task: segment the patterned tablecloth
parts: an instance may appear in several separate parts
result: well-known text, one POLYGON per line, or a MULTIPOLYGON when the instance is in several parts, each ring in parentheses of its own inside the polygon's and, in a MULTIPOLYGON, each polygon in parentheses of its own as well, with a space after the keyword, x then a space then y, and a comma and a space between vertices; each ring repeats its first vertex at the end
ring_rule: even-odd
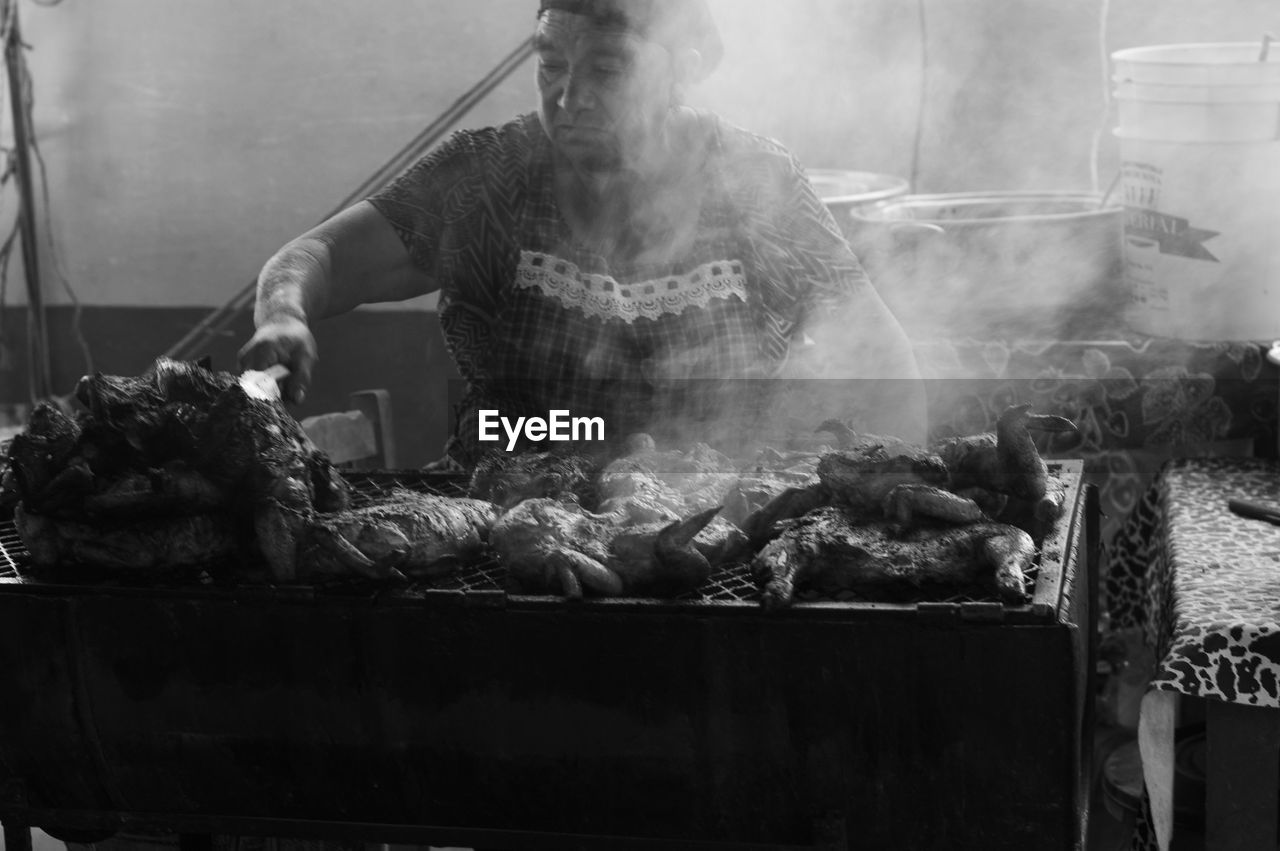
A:
MULTIPOLYGON (((1106 602, 1114 628, 1143 628, 1159 662, 1150 689, 1259 707, 1280 708, 1280 526, 1235 515, 1227 507, 1232 497, 1280 507, 1280 461, 1259 459, 1201 458, 1173 460, 1162 470, 1123 526, 1110 554, 1105 582, 1106 602)), ((1136 848, 1157 848, 1153 822, 1161 811, 1154 791, 1146 802, 1137 833, 1136 848)))
POLYGON ((1107 603, 1114 627, 1143 627, 1161 662, 1150 687, 1192 696, 1280 709, 1280 527, 1229 512, 1228 499, 1238 498, 1280 507, 1280 461, 1259 459, 1205 458, 1174 460, 1166 466, 1127 521, 1112 551, 1105 580, 1107 603))
POLYGON ((1119 340, 1050 342, 965 340, 916 343, 917 356, 929 385, 931 429, 934 438, 991 429, 1005 405, 1031 402, 1037 412, 1068 416, 1080 427, 1077 435, 1055 435, 1040 448, 1047 456, 1084 459, 1086 477, 1099 488, 1103 516, 1103 540, 1109 545, 1163 464, 1173 457, 1200 455, 1275 456, 1277 443, 1277 408, 1280 401, 1280 370, 1265 359, 1266 346, 1259 343, 1200 343, 1158 338, 1136 338, 1119 340))

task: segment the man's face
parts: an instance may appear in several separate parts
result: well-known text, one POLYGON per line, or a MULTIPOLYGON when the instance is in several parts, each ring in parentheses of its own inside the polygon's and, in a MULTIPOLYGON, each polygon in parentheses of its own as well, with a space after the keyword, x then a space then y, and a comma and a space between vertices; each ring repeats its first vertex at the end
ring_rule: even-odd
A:
POLYGON ((552 9, 542 16, 535 37, 542 122, 557 151, 578 167, 593 171, 615 171, 634 166, 657 136, 669 106, 674 82, 671 57, 666 49, 635 34, 604 26, 585 16, 552 9))

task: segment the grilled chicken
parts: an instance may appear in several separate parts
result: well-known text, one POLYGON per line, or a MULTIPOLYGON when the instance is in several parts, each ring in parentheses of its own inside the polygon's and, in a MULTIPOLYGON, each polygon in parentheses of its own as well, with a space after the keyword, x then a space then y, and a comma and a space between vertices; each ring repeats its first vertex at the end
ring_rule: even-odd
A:
MULTIPOLYGON (((816 481, 784 490, 746 519, 742 525, 757 549, 776 534, 780 524, 828 504, 841 504, 853 514, 872 522, 888 516, 908 524, 916 514, 957 522, 969 522, 985 518, 979 508, 943 489, 948 479, 948 470, 940 457, 901 440, 868 435, 845 434, 841 441, 844 449, 822 454, 816 465, 816 481)), ((822 430, 834 430, 833 423, 824 423, 822 430)))
POLYGON ((628 437, 628 453, 604 466, 597 477, 598 513, 618 526, 657 524, 662 526, 706 512, 709 518, 704 529, 700 526, 693 540, 694 546, 715 564, 746 556, 749 545, 746 535, 735 525, 719 516, 725 491, 737 477, 732 460, 704 444, 696 444, 688 451, 658 451, 649 435, 641 433, 628 437))
POLYGON ((1061 514, 1066 494, 1061 484, 1052 478, 1031 437, 1031 430, 1067 432, 1076 428, 1071 421, 1062 417, 1030 414, 1029 404, 1007 407, 998 420, 996 432, 941 440, 925 450, 897 439, 858 433, 836 419, 825 422, 818 429, 836 434, 842 450, 822 455, 817 468, 820 484, 784 491, 742 523, 756 544, 762 544, 782 520, 801 516, 821 503, 840 504, 870 520, 884 519, 909 527, 918 517, 958 524, 983 522, 994 518, 1039 534, 1061 514))
POLYGON ((831 450, 825 446, 821 451, 807 452, 782 452, 769 448, 761 450, 751 464, 747 465, 723 496, 724 508, 721 516, 747 530, 745 526, 747 519, 788 490, 803 488, 818 484, 816 469, 821 455, 831 450))
POLYGON ((987 522, 961 526, 917 525, 904 530, 884 521, 867 522, 865 517, 844 507, 825 506, 789 523, 785 531, 767 545, 752 562, 752 573, 763 588, 762 604, 769 609, 790 606, 797 588, 810 587, 824 591, 901 584, 912 586, 986 584, 1007 601, 1018 603, 1026 600, 1025 572, 1035 557, 1036 546, 1028 533, 1010 525, 987 522))
POLYGON ((477 463, 469 482, 468 495, 474 498, 488 500, 504 510, 526 499, 571 495, 583 505, 594 506, 597 500, 594 481, 599 464, 593 459, 576 451, 548 451, 516 453, 490 452, 477 463))
POLYGON ((397 488, 366 506, 313 516, 303 533, 298 558, 298 573, 301 578, 361 575, 376 579, 404 576, 416 578, 436 578, 446 575, 482 552, 498 512, 494 505, 484 500, 438 496, 397 488))
MULTIPOLYGON (((543 498, 523 501, 498 519, 490 534, 491 545, 522 590, 529 593, 557 593, 574 598, 589 594, 595 596, 674 596, 698 587, 710 576, 711 564, 698 545, 698 538, 711 530, 707 528, 718 507, 681 521, 632 524, 617 523, 617 516, 592 514, 574 502, 543 498)), ((725 547, 711 535, 701 543, 714 552, 725 547)))
POLYGON ((627 453, 609 463, 599 472, 598 485, 601 511, 609 512, 619 504, 628 500, 637 505, 642 503, 664 508, 679 515, 722 505, 725 494, 738 478, 737 466, 730 458, 703 443, 694 444, 688 451, 671 450, 659 451, 649 435, 638 433, 627 438, 627 453))
POLYGON ((981 489, 1025 504, 1011 506, 1012 511, 1030 515, 1034 520, 1051 522, 1061 514, 1065 496, 1060 485, 1050 478, 1046 464, 1036 447, 1031 432, 1074 432, 1078 427, 1070 420, 1059 416, 1030 414, 1031 405, 1023 404, 1007 408, 998 419, 995 432, 944 439, 932 447, 943 459, 951 473, 953 489, 958 491, 981 489))

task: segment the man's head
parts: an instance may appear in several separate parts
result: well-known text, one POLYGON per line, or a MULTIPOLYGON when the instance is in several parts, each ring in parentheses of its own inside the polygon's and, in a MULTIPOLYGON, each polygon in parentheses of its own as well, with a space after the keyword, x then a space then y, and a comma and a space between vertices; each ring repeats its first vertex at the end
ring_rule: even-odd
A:
POLYGON ((596 172, 629 168, 646 155, 659 135, 680 87, 701 79, 715 67, 722 53, 718 34, 703 0, 542 0, 535 39, 539 59, 538 74, 542 122, 558 151, 577 166, 596 172))

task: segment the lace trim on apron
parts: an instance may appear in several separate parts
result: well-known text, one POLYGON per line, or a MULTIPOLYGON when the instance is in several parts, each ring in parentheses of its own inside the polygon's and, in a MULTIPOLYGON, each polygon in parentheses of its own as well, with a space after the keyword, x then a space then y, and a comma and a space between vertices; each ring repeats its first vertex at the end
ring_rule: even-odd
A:
POLYGON ((747 303, 745 279, 742 262, 725 260, 703 264, 689 273, 626 284, 619 283, 612 276, 584 273, 573 263, 539 252, 522 251, 516 273, 515 286, 522 289, 532 289, 557 300, 566 308, 579 310, 589 317, 604 319, 620 319, 629 324, 640 318, 655 320, 664 315, 679 315, 690 307, 704 308, 714 299, 737 298, 747 303))

